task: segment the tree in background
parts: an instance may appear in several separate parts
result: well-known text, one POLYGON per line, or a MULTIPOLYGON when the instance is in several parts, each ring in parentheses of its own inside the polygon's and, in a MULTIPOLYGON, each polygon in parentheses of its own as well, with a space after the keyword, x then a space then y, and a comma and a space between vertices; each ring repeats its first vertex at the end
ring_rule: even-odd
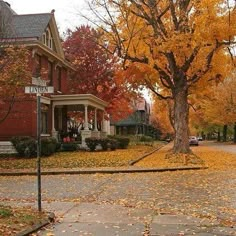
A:
POLYGON ((29 84, 30 79, 31 75, 29 71, 28 63, 29 53, 27 49, 23 47, 12 46, 8 46, 5 44, 0 45, 0 123, 4 121, 10 113, 16 99, 20 99, 24 95, 23 91, 25 85, 29 84))
POLYGON ((145 86, 153 91, 156 96, 165 99, 172 99, 174 104, 174 125, 175 135, 173 153, 189 153, 190 151, 188 139, 189 135, 189 107, 188 98, 190 93, 194 93, 196 84, 200 88, 207 86, 209 79, 216 80, 220 77, 225 78, 227 74, 231 69, 231 63, 230 59, 235 60, 230 51, 235 43, 235 39, 236 29, 235 25, 236 15, 236 8, 229 1, 223 0, 205 0, 201 1, 189 0, 174 1, 158 0, 129 0, 125 1, 121 0, 94 0, 89 1, 90 9, 101 22, 101 23, 94 22, 104 31, 104 40, 109 44, 109 50, 112 51, 122 58, 127 77, 130 84, 145 86))
POLYGON ((152 109, 151 122, 154 126, 160 130, 162 134, 162 138, 169 138, 173 137, 174 132, 173 121, 173 102, 170 100, 163 100, 157 97, 154 97, 153 100, 152 109))
POLYGON ((14 41, 8 39, 13 33, 11 26, 12 14, 10 9, 4 6, 6 4, 0 4, 0 123, 6 119, 10 113, 14 104, 16 98, 20 98, 23 94, 23 90, 24 86, 28 83, 31 77, 28 66, 29 52, 25 47, 21 46, 17 46, 14 41))
MULTIPOLYGON (((236 118, 236 82, 235 75, 232 75, 232 77, 226 79, 216 87, 214 91, 213 90, 211 94, 206 95, 204 100, 202 100, 201 105, 201 111, 204 118, 208 123, 214 125, 218 125, 218 127, 222 127, 223 125, 223 141, 226 141, 227 137, 227 131, 228 125, 234 125, 234 141, 236 142, 235 138, 236 136, 235 132, 236 130, 235 126, 236 118)), ((217 139, 220 141, 220 138, 217 139)))
POLYGON ((117 57, 108 53, 107 51, 99 45, 100 35, 98 31, 88 26, 81 26, 73 31, 68 30, 67 37, 63 45, 66 56, 74 66, 76 71, 71 75, 71 79, 69 83, 69 91, 76 94, 78 93, 83 94, 92 94, 108 102, 109 102, 108 112, 112 115, 112 119, 115 120, 126 117, 131 111, 129 106, 129 102, 132 97, 128 87, 124 82, 123 78, 119 75, 120 65, 117 57))

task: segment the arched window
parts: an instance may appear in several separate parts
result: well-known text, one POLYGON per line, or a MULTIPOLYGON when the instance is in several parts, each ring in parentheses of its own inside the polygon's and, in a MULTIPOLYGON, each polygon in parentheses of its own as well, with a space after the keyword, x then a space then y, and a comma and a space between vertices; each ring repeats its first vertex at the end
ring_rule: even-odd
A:
POLYGON ((51 32, 49 28, 47 28, 45 33, 43 35, 43 41, 44 45, 45 45, 50 48, 53 49, 53 42, 51 32))

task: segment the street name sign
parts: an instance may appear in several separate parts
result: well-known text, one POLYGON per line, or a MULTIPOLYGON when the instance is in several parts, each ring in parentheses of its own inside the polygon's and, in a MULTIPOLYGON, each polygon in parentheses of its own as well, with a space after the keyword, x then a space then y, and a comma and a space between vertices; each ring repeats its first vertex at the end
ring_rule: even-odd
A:
POLYGON ((44 80, 42 80, 39 76, 38 78, 32 77, 32 84, 38 86, 47 86, 47 82, 44 80))
POLYGON ((25 89, 25 93, 41 94, 50 93, 54 93, 54 87, 52 86, 26 86, 25 89))

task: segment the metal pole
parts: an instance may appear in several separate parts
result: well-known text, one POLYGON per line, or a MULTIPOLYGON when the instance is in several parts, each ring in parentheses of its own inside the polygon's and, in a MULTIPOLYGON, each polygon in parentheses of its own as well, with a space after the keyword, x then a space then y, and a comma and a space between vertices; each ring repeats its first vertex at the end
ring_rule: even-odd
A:
POLYGON ((42 210, 41 203, 41 162, 40 158, 41 148, 41 111, 40 98, 40 94, 37 94, 37 178, 38 196, 38 211, 42 212, 40 211, 42 210))

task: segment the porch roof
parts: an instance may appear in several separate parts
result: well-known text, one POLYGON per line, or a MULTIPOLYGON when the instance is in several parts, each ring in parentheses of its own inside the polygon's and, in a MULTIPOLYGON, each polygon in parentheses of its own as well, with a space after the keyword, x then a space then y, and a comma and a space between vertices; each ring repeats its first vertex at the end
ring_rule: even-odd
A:
POLYGON ((54 106, 71 105, 84 105, 91 106, 97 108, 101 110, 105 110, 105 109, 108 105, 108 103, 97 97, 91 94, 73 94, 69 95, 51 95, 51 99, 52 103, 54 106))

